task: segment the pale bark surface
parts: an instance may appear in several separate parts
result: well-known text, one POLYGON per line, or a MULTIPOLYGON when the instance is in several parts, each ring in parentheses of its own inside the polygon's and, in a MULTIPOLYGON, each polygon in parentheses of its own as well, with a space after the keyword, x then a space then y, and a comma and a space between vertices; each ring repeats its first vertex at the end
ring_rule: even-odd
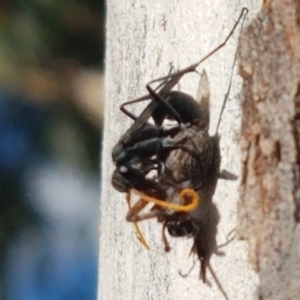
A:
MULTIPOLYGON (((161 237, 161 225, 155 220, 141 222, 142 230, 151 247, 150 251, 145 250, 136 237, 132 224, 126 222, 125 217, 128 210, 124 196, 113 189, 110 182, 114 167, 111 160, 111 152, 114 145, 131 123, 130 119, 119 111, 119 105, 128 100, 146 94, 145 85, 149 80, 168 74, 170 61, 178 70, 196 62, 222 42, 231 29, 244 6, 249 7, 248 23, 260 8, 260 1, 241 1, 241 5, 232 1, 188 0, 174 1, 158 0, 126 1, 108 0, 107 6, 106 98, 104 143, 103 148, 100 238, 99 287, 98 298, 104 300, 134 299, 138 300, 149 299, 191 299, 224 299, 208 271, 208 278, 213 287, 206 285, 199 280, 199 262, 186 280, 178 275, 178 270, 188 271, 194 260, 188 256, 192 243, 192 239, 169 239, 172 249, 170 253, 164 253, 161 237)), ((220 250, 225 252, 224 257, 213 255, 210 262, 230 299, 256 299, 257 277, 247 262, 247 243, 236 240, 220 250)), ((222 168, 239 175, 240 167, 239 137, 240 133, 242 96, 241 92, 242 82, 235 69, 229 99, 224 112, 220 128, 221 142, 222 168)), ((211 96, 211 134, 215 133, 216 124, 224 97, 228 87, 240 30, 237 30, 226 46, 198 68, 199 72, 204 68, 209 76, 211 96)), ((218 207, 221 218, 218 228, 217 243, 225 243, 227 234, 236 227, 238 190, 239 181, 226 181, 219 180, 218 187, 213 200, 218 207)), ((195 96, 199 80, 199 74, 186 75, 179 85, 180 90, 195 96)), ((141 105, 133 105, 132 109, 137 113, 141 110, 141 105)))
POLYGON ((239 236, 249 241, 249 257, 252 265, 259 275, 260 284, 258 293, 261 300, 275 300, 300 299, 300 228, 299 224, 300 208, 300 174, 299 170, 300 158, 300 128, 299 124, 300 112, 299 84, 300 78, 300 2, 291 0, 287 1, 275 0, 266 2, 260 14, 254 19, 241 37, 240 46, 240 71, 244 79, 243 87, 245 98, 243 106, 242 139, 241 137, 243 163, 241 197, 239 204, 239 224, 238 228, 239 236))

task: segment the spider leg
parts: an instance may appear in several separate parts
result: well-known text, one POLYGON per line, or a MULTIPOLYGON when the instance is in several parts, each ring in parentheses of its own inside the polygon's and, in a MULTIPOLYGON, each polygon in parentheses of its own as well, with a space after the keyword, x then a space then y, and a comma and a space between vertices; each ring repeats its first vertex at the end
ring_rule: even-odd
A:
POLYGON ((238 177, 234 174, 226 170, 221 170, 218 175, 219 180, 220 179, 229 180, 237 180, 238 177))
MULTIPOLYGON (((138 222, 134 222, 133 221, 134 225, 137 235, 138 239, 144 247, 148 250, 150 249, 150 248, 141 231, 137 223, 138 222)), ((129 209, 129 211, 127 215, 134 210, 134 207, 131 207, 131 198, 130 193, 127 193, 126 198, 129 209)), ((148 204, 146 202, 146 205, 140 207, 140 211, 141 210, 148 204)), ((141 204, 140 201, 137 202, 140 204, 141 204)), ((139 212, 138 210, 137 214, 139 212)), ((128 222, 128 219, 127 220, 128 222)))
MULTIPOLYGON (((153 80, 148 84, 150 84, 161 81, 167 79, 171 77, 173 78, 178 76, 179 77, 178 82, 182 76, 187 73, 194 72, 195 72, 197 67, 203 62, 210 57, 215 53, 225 46, 228 41, 233 34, 236 28, 243 17, 244 17, 243 22, 248 13, 248 9, 244 7, 241 12, 238 18, 233 27, 223 42, 216 47, 216 48, 211 51, 196 63, 191 65, 184 69, 178 71, 170 75, 164 76, 153 80)), ((175 82, 174 85, 176 84, 175 82)))
POLYGON ((226 237, 226 241, 224 243, 217 246, 217 251, 214 253, 218 254, 219 251, 218 250, 223 247, 227 246, 229 244, 233 241, 235 240, 236 236, 236 229, 234 229, 232 230, 228 233, 226 237))
POLYGON ((222 285, 213 269, 209 262, 207 264, 207 268, 208 268, 214 280, 223 296, 226 300, 229 300, 228 296, 222 285))
POLYGON ((171 249, 168 241, 167 238, 165 231, 166 227, 166 223, 163 223, 162 230, 162 239, 164 244, 164 248, 166 252, 169 252, 171 249))

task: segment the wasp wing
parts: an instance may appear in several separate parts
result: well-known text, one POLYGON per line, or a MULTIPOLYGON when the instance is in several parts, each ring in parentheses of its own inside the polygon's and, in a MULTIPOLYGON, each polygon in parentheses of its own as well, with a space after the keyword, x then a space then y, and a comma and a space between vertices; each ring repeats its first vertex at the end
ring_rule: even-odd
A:
POLYGON ((199 83, 197 92, 196 96, 196 100, 202 108, 205 119, 207 118, 208 122, 206 123, 209 125, 210 104, 210 94, 209 83, 207 74, 205 70, 203 70, 199 83))

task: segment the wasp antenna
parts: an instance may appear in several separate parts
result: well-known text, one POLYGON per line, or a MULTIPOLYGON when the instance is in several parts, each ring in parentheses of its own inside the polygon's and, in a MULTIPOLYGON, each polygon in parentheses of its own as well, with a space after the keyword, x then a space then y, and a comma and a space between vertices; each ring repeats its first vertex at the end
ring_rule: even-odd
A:
POLYGON ((187 205, 184 205, 184 208, 186 208, 182 211, 189 211, 195 208, 199 205, 200 199, 198 193, 193 189, 183 189, 179 194, 179 196, 181 199, 185 199, 187 197, 191 197, 191 203, 187 205))
POLYGON ((180 205, 169 202, 165 200, 154 198, 142 193, 135 189, 130 190, 135 194, 139 196, 142 200, 147 202, 151 202, 157 205, 158 206, 174 210, 174 211, 183 212, 188 212, 194 209, 198 206, 200 201, 198 193, 195 190, 191 189, 184 189, 181 191, 179 195, 181 199, 183 199, 187 197, 191 197, 192 198, 190 203, 186 205, 180 205))

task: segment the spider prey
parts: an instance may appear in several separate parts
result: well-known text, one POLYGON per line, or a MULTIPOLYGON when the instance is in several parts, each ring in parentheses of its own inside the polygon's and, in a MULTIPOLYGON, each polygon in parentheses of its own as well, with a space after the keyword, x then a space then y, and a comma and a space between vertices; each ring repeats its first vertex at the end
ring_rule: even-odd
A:
POLYGON ((209 119, 209 96, 207 75, 203 73, 197 98, 200 104, 190 96, 184 93, 171 90, 186 73, 195 72, 198 65, 225 45, 242 18, 248 11, 245 7, 241 12, 240 17, 223 43, 198 62, 185 69, 152 81, 146 87, 150 94, 123 104, 120 109, 135 121, 114 147, 112 155, 116 168, 113 174, 112 183, 117 190, 127 193, 127 198, 130 210, 127 215, 127 220, 135 223, 137 230, 139 230, 136 223, 142 220, 156 217, 158 221, 163 223, 163 239, 167 252, 170 248, 165 233, 165 228, 173 237, 192 236, 194 241, 191 251, 197 254, 201 262, 200 276, 205 283, 205 271, 211 255, 216 249, 216 236, 219 214, 212 200, 218 178, 226 178, 228 174, 219 172, 220 160, 219 137, 208 135, 209 119), (152 100, 139 116, 134 115, 125 109, 126 105, 147 99, 152 100), (130 205, 130 192, 137 194, 141 199, 131 207, 130 205), (172 127, 167 127, 162 124, 165 119, 174 119, 177 123, 172 127), (142 214, 141 212, 149 202, 155 203, 149 212, 142 214), (152 89, 151 84, 157 82, 161 82, 156 89, 152 89), (148 121, 150 117, 154 120, 154 125, 148 121), (154 175, 150 177, 150 171, 154 171, 154 175))

